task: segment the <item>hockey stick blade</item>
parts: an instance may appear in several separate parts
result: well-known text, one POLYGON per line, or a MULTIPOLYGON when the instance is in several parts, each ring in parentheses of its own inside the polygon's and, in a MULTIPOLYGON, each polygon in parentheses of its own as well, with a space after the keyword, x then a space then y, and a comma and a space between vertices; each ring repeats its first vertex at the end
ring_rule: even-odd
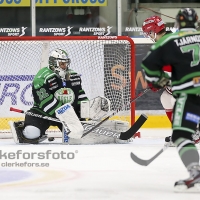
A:
POLYGON ((141 114, 139 118, 137 120, 131 127, 128 131, 124 132, 123 131, 120 135, 120 138, 119 139, 123 140, 127 140, 131 138, 141 127, 145 122, 146 121, 148 117, 146 115, 142 114, 141 114))
POLYGON ((138 164, 143 166, 147 166, 153 161, 161 154, 168 148, 170 144, 168 144, 165 146, 157 153, 151 158, 147 160, 144 160, 138 157, 134 154, 133 155, 132 151, 130 155, 132 160, 138 164))

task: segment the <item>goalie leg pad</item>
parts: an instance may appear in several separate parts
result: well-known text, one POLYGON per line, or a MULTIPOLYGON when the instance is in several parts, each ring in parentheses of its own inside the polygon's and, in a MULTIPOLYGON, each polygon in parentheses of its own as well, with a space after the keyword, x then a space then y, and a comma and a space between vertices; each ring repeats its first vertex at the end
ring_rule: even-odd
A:
POLYGON ((24 134, 25 138, 30 139, 34 139, 40 137, 40 132, 41 132, 39 128, 38 130, 38 128, 34 126, 29 125, 25 127, 23 131, 23 136, 24 134))
POLYGON ((100 126, 102 126, 110 129, 114 131, 123 132, 127 131, 130 127, 129 122, 120 120, 109 120, 107 121, 100 126))
POLYGON ((68 144, 69 138, 67 133, 65 129, 64 128, 63 126, 62 129, 62 143, 64 144, 68 144))
MULTIPOLYGON (((129 122, 120 120, 109 120, 105 121, 102 125, 99 126, 112 130, 113 131, 122 132, 126 132, 130 127, 130 126, 129 122)), ((84 123, 95 125, 99 122, 90 120, 88 121, 81 121, 84 123)))
MULTIPOLYGON (((115 132, 123 132, 127 131, 130 127, 128 122, 119 120, 109 120, 105 122, 104 122, 101 126, 97 128, 89 134, 82 138, 83 139, 85 138, 85 140, 86 141, 80 141, 80 144, 87 144, 85 143, 92 144, 105 144, 114 143, 121 144, 125 144, 129 143, 129 140, 122 140, 117 138, 119 138, 115 132), (93 141, 90 137, 90 136, 95 138, 93 141), (113 135, 110 137, 107 134, 113 135), (97 136, 100 135, 104 137, 97 136), (85 137, 87 137, 86 139, 85 137), (81 143, 82 142, 84 143, 81 143)), ((91 121, 82 121, 84 124, 85 131, 87 131, 89 127, 90 123, 92 125, 94 125, 99 122, 89 120, 91 121)), ((131 139, 130 141, 132 141, 131 139)))
POLYGON ((56 116, 59 119, 63 125, 63 127, 65 130, 67 135, 72 138, 76 139, 80 139, 82 137, 84 129, 72 106, 68 103, 67 103, 55 110, 56 116))
POLYGON ((23 133, 24 127, 24 121, 12 122, 14 121, 9 121, 9 123, 11 130, 14 141, 17 144, 21 143, 32 144, 38 144, 40 142, 45 141, 43 140, 47 139, 47 135, 43 135, 42 137, 38 137, 33 139, 26 138, 23 133))
MULTIPOLYGON (((107 128, 112 130, 115 131, 122 132, 126 132, 130 127, 129 122, 120 120, 109 120, 107 121, 103 124, 102 125, 103 127, 107 127, 107 128)), ((115 138, 115 143, 120 144, 126 144, 130 142, 127 140, 123 140, 115 138)))
POLYGON ((80 139, 77 139, 69 138, 68 144, 71 145, 87 145, 104 144, 111 144, 115 143, 115 141, 116 139, 112 137, 109 137, 102 135, 94 133, 91 133, 89 134, 84 137, 80 139))

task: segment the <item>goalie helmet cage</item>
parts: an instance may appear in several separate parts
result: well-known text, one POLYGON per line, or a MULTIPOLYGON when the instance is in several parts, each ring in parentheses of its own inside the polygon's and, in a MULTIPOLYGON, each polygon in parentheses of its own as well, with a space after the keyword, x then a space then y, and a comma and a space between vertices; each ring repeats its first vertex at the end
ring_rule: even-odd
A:
POLYGON ((62 37, 58 36, 28 37, 0 37, 0 64, 1 68, 0 79, 0 104, 1 108, 0 125, 0 138, 7 138, 11 137, 10 128, 8 124, 9 121, 13 121, 24 120, 24 115, 19 113, 10 112, 9 107, 15 107, 27 111, 33 106, 33 100, 31 88, 33 78, 40 68, 48 66, 48 60, 50 52, 55 49, 58 48, 65 50, 71 60, 70 68, 80 74, 82 79, 82 85, 89 99, 91 99, 97 96, 104 96, 111 100, 111 110, 114 111, 120 109, 120 112, 113 118, 128 121, 132 124, 135 120, 135 103, 128 103, 135 97, 135 52, 134 43, 132 39, 126 36, 70 36, 62 37))

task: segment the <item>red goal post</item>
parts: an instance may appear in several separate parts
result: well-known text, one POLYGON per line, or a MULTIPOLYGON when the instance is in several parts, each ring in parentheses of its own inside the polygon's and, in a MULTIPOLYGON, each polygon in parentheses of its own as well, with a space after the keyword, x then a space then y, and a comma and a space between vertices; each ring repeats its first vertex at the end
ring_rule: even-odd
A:
POLYGON ((33 101, 31 89, 31 84, 35 74, 37 73, 39 69, 48 65, 48 58, 51 51, 57 48, 61 48, 67 52, 71 61, 70 68, 80 74, 82 79, 82 85, 89 99, 91 99, 97 96, 104 96, 110 99, 111 103, 111 108, 113 111, 118 109, 122 110, 114 118, 128 121, 132 124, 135 120, 135 103, 129 103, 135 96, 135 49, 133 40, 126 36, 69 36, 61 37, 57 36, 53 37, 46 36, 40 37, 0 37, 0 61, 1 65, 0 76, 0 106, 1 110, 0 123, 0 138, 6 138, 11 136, 8 121, 16 121, 25 119, 23 114, 11 112, 9 110, 11 106, 26 111, 33 106, 33 101))

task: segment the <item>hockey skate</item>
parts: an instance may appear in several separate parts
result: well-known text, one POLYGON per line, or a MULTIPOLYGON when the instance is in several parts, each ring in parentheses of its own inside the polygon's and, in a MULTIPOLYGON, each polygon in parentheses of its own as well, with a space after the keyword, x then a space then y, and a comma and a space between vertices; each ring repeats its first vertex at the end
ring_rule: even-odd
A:
POLYGON ((14 141, 17 144, 22 143, 33 144, 37 144, 47 139, 47 135, 46 134, 41 137, 33 139, 29 139, 24 137, 23 133, 24 125, 24 121, 20 121, 16 122, 10 121, 9 123, 11 130, 14 141))
POLYGON ((190 173, 190 177, 188 179, 177 181, 174 186, 175 193, 176 192, 197 192, 199 191, 200 193, 200 166, 198 165, 194 165, 188 169, 189 173, 190 173))
POLYGON ((168 146, 169 144, 169 147, 175 147, 175 146, 171 139, 171 136, 169 136, 165 138, 165 146, 168 146))

